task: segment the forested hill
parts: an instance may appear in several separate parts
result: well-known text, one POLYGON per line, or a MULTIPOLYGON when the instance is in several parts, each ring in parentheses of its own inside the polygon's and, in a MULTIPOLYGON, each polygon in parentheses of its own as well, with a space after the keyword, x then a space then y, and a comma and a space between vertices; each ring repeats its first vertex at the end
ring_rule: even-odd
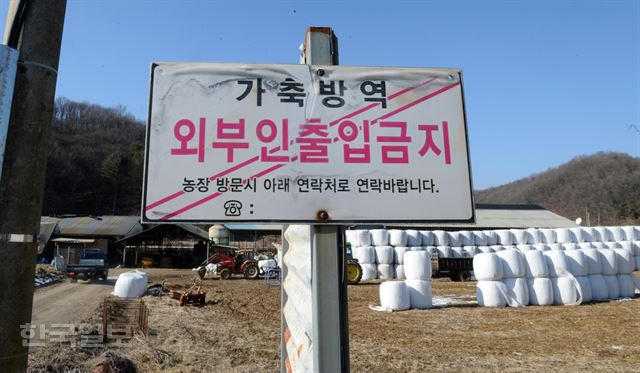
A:
POLYGON ((62 214, 140 214, 140 208, 144 147, 144 124, 125 111, 124 107, 106 108, 92 104, 75 102, 60 97, 56 101, 48 159, 44 199, 43 215, 62 214))
POLYGON ((475 202, 480 203, 513 203, 536 204, 570 219, 581 217, 586 224, 586 209, 589 213, 591 225, 598 225, 598 213, 601 225, 614 224, 640 224, 640 158, 620 153, 599 153, 589 156, 580 156, 558 167, 500 186, 475 192, 475 202))

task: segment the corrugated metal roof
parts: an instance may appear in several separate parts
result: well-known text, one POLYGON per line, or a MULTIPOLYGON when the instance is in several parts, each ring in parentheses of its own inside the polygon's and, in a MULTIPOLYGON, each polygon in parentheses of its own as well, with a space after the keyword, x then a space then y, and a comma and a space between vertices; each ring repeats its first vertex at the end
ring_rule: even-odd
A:
POLYGON ((38 254, 41 254, 44 248, 50 239, 53 234, 59 235, 59 230, 57 222, 45 222, 40 224, 40 231, 38 237, 38 246, 37 250, 38 254))
POLYGON ((103 237, 110 236, 125 236, 141 232, 143 229, 138 216, 110 216, 98 216, 92 217, 88 216, 63 218, 55 217, 41 217, 41 224, 46 223, 57 222, 60 236, 99 236, 103 237))
POLYGON ((206 240, 208 240, 209 239, 208 232, 202 229, 191 224, 175 224, 179 227, 197 236, 206 240))

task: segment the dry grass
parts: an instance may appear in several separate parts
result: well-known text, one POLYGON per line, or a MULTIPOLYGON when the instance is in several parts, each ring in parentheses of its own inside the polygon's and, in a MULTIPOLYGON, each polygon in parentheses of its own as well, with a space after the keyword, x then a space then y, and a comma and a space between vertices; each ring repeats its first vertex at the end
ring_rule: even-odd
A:
MULTIPOLYGON (((378 303, 378 287, 374 284, 349 286, 349 310, 351 365, 354 372, 461 371, 579 371, 640 371, 640 299, 567 307, 560 306, 494 309, 481 308, 461 302, 447 308, 393 313, 374 312, 368 309, 369 304, 378 303)), ((165 296, 144 298, 149 308, 149 337, 139 336, 122 347, 109 350, 132 360, 141 372, 180 372, 225 371, 237 372, 274 371, 279 370, 280 288, 265 287, 264 281, 228 280, 206 280, 203 290, 207 292, 207 300, 213 302, 203 307, 178 307, 175 300, 165 296)), ((52 347, 39 350, 31 355, 32 371, 44 371, 42 361, 57 362, 55 366, 89 371, 95 362, 104 359, 104 350, 61 349, 52 347)), ((475 283, 453 283, 446 280, 435 280, 433 284, 434 296, 475 297, 475 283)), ((156 280, 166 276, 174 286, 191 284, 191 273, 158 272, 156 280)))

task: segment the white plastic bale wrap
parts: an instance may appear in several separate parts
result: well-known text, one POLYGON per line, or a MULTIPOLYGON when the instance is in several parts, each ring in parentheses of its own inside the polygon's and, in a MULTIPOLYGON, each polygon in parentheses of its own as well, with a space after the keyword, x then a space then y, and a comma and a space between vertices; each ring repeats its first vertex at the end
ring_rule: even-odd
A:
MULTIPOLYGON (((590 244, 586 243, 582 243, 578 244, 574 243, 563 243, 565 244, 561 244, 563 249, 563 250, 568 251, 572 250, 576 250, 579 248, 583 248, 579 246, 581 245, 589 245, 590 247, 590 244)), ((587 248, 586 246, 585 248, 587 248)))
POLYGON ((573 278, 565 277, 552 277, 551 280, 553 288, 554 304, 561 305, 579 305, 583 299, 580 295, 577 282, 573 278))
POLYGON ((549 277, 555 277, 564 276, 569 273, 568 265, 566 260, 566 256, 564 251, 546 251, 544 253, 547 264, 549 271, 549 277))
POLYGON ((438 257, 441 258, 452 258, 451 249, 449 246, 437 246, 438 257))
POLYGON ((458 246, 462 247, 462 238, 461 234, 457 231, 452 231, 454 232, 447 232, 448 236, 448 238, 449 246, 454 247, 458 246))
POLYGON ((473 233, 470 231, 459 231, 460 237, 462 242, 461 243, 462 246, 476 246, 475 241, 473 233))
POLYGON ((569 228, 556 228, 555 230, 556 238, 556 242, 561 243, 577 242, 571 231, 569 228))
POLYGON ((614 249, 615 257, 616 255, 617 274, 631 274, 634 270, 635 265, 634 258, 631 254, 631 250, 619 249, 614 249))
POLYGON ((430 254, 426 251, 407 251, 404 255, 404 267, 405 277, 409 280, 430 280, 432 273, 430 254))
POLYGON ((588 276, 577 276, 575 278, 577 282, 580 289, 580 293, 582 296, 582 303, 587 303, 592 301, 592 296, 591 283, 588 276))
POLYGON ((592 294, 592 300, 599 301, 608 300, 608 293, 607 286, 605 282, 604 277, 600 274, 592 274, 588 275, 591 286, 592 294))
POLYGON ((135 271, 126 272, 119 275, 114 287, 113 295, 120 297, 142 297, 146 293, 148 281, 147 274, 143 272, 135 270, 135 271))
POLYGON ((480 253, 473 257, 473 268, 475 277, 479 281, 500 281, 503 277, 503 267, 502 262, 496 253, 480 253))
POLYGON ((620 297, 620 290, 618 280, 616 275, 603 275, 603 278, 607 288, 608 299, 612 299, 612 300, 621 298, 620 297))
POLYGON ((427 246, 431 246, 435 245, 435 237, 432 231, 425 230, 421 230, 423 231, 420 231, 422 238, 422 245, 427 246))
POLYGON ((529 304, 543 306, 552 305, 554 301, 553 286, 550 278, 527 278, 527 284, 529 292, 529 304))
POLYGON ((557 243, 553 244, 549 244, 546 246, 550 249, 548 250, 563 250, 563 244, 557 243))
POLYGON ((504 285, 506 286, 507 292, 507 302, 509 306, 514 307, 523 307, 529 305, 529 294, 526 279, 522 278, 508 278, 503 280, 504 285))
POLYGON ((549 276, 549 272, 545 257, 542 251, 532 250, 523 253, 525 260, 526 278, 541 278, 549 276))
POLYGON ((612 249, 622 248, 622 247, 618 241, 613 241, 615 242, 605 242, 604 244, 604 248, 614 250, 612 249))
POLYGON ((528 234, 526 230, 522 229, 511 229, 511 234, 513 238, 513 244, 518 245, 524 244, 528 244, 528 234))
POLYGON ((513 278, 520 278, 525 277, 526 273, 526 266, 524 262, 524 254, 517 250, 511 249, 512 250, 507 250, 496 253, 502 264, 503 269, 502 272, 502 279, 513 278))
POLYGON ((616 276, 618 281, 619 287, 619 296, 623 298, 631 298, 635 296, 636 285, 634 282, 633 275, 629 274, 620 274, 616 276))
POLYGON ((632 247, 633 255, 636 256, 640 256, 640 240, 637 240, 632 242, 632 247))
POLYGON ((473 238, 474 240, 474 244, 477 246, 486 246, 488 245, 487 241, 487 237, 484 231, 472 231, 473 238))
POLYGON ((630 252, 632 256, 635 255, 634 252, 633 245, 633 241, 620 241, 619 244, 621 248, 630 252))
POLYGON ((409 248, 405 246, 396 246, 398 247, 393 247, 394 255, 394 263, 399 264, 403 264, 404 254, 405 252, 409 250, 409 248))
POLYGON ((406 230, 407 238, 407 246, 421 246, 422 244, 422 235, 419 231, 415 230, 406 230))
POLYGON ((593 227, 581 227, 580 229, 582 230, 583 242, 591 242, 596 241, 595 237, 595 233, 593 227))
POLYGON ((378 273, 376 264, 362 264, 361 262, 362 273, 363 271, 361 281, 367 281, 377 279, 377 275, 378 273))
POLYGON ((577 244, 577 248, 581 250, 587 249, 594 248, 594 246, 592 242, 585 242, 577 244))
POLYGON ((498 236, 496 232, 492 230, 485 230, 484 233, 486 238, 487 246, 497 245, 499 244, 499 240, 498 236))
POLYGON ((606 242, 611 241, 612 241, 611 232, 605 227, 597 226, 599 227, 594 227, 594 241, 606 242))
POLYGON ((541 236, 541 240, 542 239, 540 243, 548 243, 546 244, 552 243, 556 243, 556 234, 555 230, 551 229, 540 229, 539 232, 541 236))
POLYGON ((636 236, 635 227, 633 226, 623 226, 622 229, 624 233, 625 239, 625 240, 630 241, 636 240, 638 239, 636 236))
POLYGON ((355 230, 345 230, 345 238, 346 242, 351 244, 354 248, 356 245, 355 230))
POLYGON ((371 240, 373 246, 388 246, 389 244, 389 232, 385 229, 372 229, 374 230, 370 230, 371 240))
POLYGON ((412 247, 408 247, 407 251, 422 251, 426 250, 426 247, 422 246, 410 246, 412 247))
POLYGON ((528 228, 530 229, 526 229, 527 237, 527 241, 526 243, 531 245, 540 243, 544 243, 543 240, 541 232, 538 229, 534 228, 528 228))
POLYGON ((513 245, 514 243, 514 238, 511 231, 509 230, 496 230, 495 232, 498 236, 498 243, 502 245, 513 245))
POLYGON ((273 268, 277 267, 277 263, 276 262, 274 259, 268 259, 264 260, 259 260, 258 263, 258 268, 262 269, 273 268))
POLYGON ((477 297, 478 305, 482 307, 504 307, 507 305, 506 292, 506 287, 503 282, 499 281, 478 281, 476 286, 477 290, 477 297))
POLYGON ((378 264, 393 264, 394 260, 394 248, 391 246, 376 246, 375 248, 376 262, 378 264))
POLYGON ((589 276, 590 275, 602 274, 603 268, 602 264, 603 260, 598 249, 587 249, 583 250, 587 264, 589 276))
POLYGON ((464 252, 463 247, 451 247, 451 254, 453 258, 462 258, 467 256, 463 254, 465 253, 464 252))
POLYGON ((505 247, 502 245, 492 245, 490 246, 493 252, 499 252, 505 250, 505 247))
POLYGON ((634 257, 635 259, 635 270, 640 271, 640 255, 634 257))
POLYGON ((406 287, 409 293, 410 305, 412 309, 424 309, 432 307, 432 289, 430 281, 420 280, 405 280, 406 287))
POLYGON ((515 247, 522 252, 529 251, 535 250, 532 245, 526 244, 520 244, 515 247))
POLYGON ((493 253, 493 251, 491 247, 489 246, 478 246, 477 248, 480 254, 481 253, 493 253))
POLYGON ((589 274, 589 270, 586 257, 582 250, 573 250, 569 251, 565 251, 565 255, 568 266, 568 270, 571 275, 576 276, 586 276, 589 274))
POLYGON ((390 280, 394 278, 394 273, 395 265, 393 264, 378 264, 377 267, 377 275, 379 279, 390 280))
POLYGON ((463 248, 464 256, 467 257, 472 257, 476 255, 479 252, 477 247, 473 245, 471 246, 464 246, 463 248))
POLYGON ((574 240, 577 243, 585 242, 584 231, 582 227, 574 227, 576 228, 571 228, 570 230, 574 240))
POLYGON ((535 250, 542 251, 549 251, 550 249, 548 244, 544 244, 540 243, 542 244, 534 244, 533 247, 535 250))
MULTIPOLYGON (((436 254, 437 256, 438 250, 437 252, 437 247, 433 246, 427 246, 425 247, 424 248, 424 252, 425 250, 428 254, 430 256, 434 254, 436 254)), ((417 251, 422 251, 420 250, 414 250, 417 251)))
POLYGON ((606 227, 610 234, 611 241, 621 241, 625 240, 625 233, 622 227, 616 226, 612 226, 610 227, 606 227))
POLYGON ((396 264, 394 269, 395 273, 395 278, 399 280, 405 280, 406 278, 404 270, 404 265, 400 264, 396 264))
POLYGON ((382 307, 395 311, 406 310, 410 308, 410 302, 408 290, 404 281, 386 281, 380 284, 380 302, 382 307))
POLYGON ((353 256, 358 260, 360 264, 374 264, 376 261, 376 254, 374 246, 361 246, 353 248, 353 256))
POLYGON ((603 242, 592 242, 591 244, 592 248, 599 249, 606 248, 605 243, 603 242))
POLYGON ((439 230, 435 230, 434 232, 433 230, 434 238, 434 245, 437 246, 448 246, 449 244, 449 234, 445 231, 439 230))
POLYGON ((407 236, 406 232, 407 231, 394 229, 395 230, 389 230, 389 244, 392 246, 407 246, 407 236))
POLYGON ((369 230, 352 230, 351 237, 353 241, 352 243, 351 241, 352 246, 370 246, 371 244, 371 238, 369 230))
POLYGON ((602 263, 602 274, 606 276, 617 275, 618 270, 617 265, 617 261, 615 251, 610 249, 598 249, 602 263))

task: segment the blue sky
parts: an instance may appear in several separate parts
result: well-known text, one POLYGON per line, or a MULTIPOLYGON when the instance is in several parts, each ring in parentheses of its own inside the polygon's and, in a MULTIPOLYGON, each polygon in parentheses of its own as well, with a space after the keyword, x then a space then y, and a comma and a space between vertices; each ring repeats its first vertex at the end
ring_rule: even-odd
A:
MULTIPOLYGON (((628 128, 634 123, 640 129, 640 1, 347 1, 220 1, 68 0, 57 91, 57 95, 107 106, 124 105, 137 118, 146 119, 150 62, 155 61, 186 61, 288 63, 298 63, 298 47, 308 26, 331 26, 340 39, 340 65, 431 67, 458 67, 463 69, 474 185, 476 189, 499 185, 563 163, 576 156, 601 151, 618 151, 640 156, 640 133, 628 128)), ((0 21, 5 22, 9 0, 0 0, 0 21)))

